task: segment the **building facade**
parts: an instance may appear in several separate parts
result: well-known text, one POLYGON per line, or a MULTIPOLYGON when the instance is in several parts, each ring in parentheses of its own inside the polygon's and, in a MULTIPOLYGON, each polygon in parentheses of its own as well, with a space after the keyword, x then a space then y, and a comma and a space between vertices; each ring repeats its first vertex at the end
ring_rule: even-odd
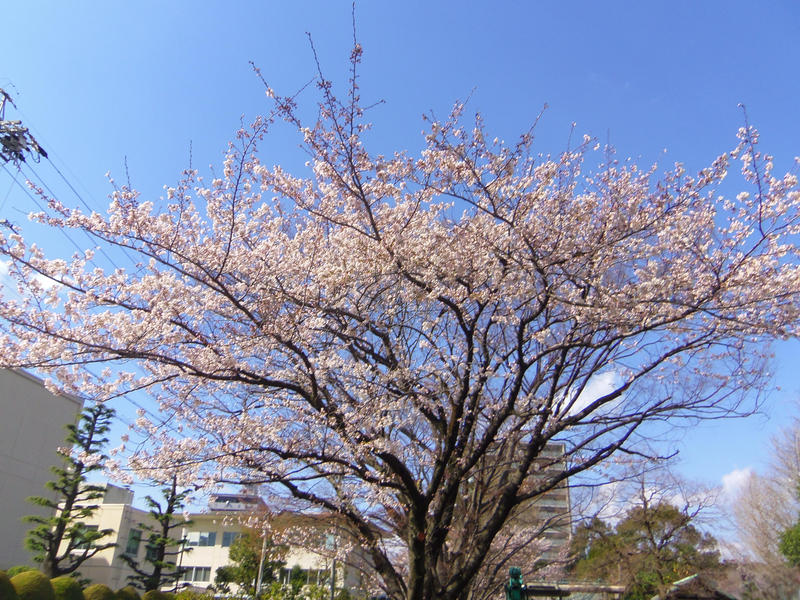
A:
MULTIPOLYGON (((170 589, 177 589, 187 587, 203 590, 214 584, 217 569, 230 564, 229 551, 232 544, 245 530, 248 516, 266 513, 266 507, 260 498, 241 494, 218 494, 211 497, 207 511, 188 513, 187 524, 179 531, 185 543, 176 560, 177 566, 184 570, 182 577, 170 589)), ((127 556, 145 565, 147 549, 147 524, 156 525, 149 512, 133 507, 133 492, 107 484, 106 493, 97 511, 84 522, 91 527, 113 530, 113 534, 101 541, 115 543, 116 547, 104 549, 80 567, 81 574, 96 583, 103 583, 116 590, 128 584, 128 577, 134 574, 122 557, 127 556)), ((330 573, 335 573, 336 586, 355 590, 361 586, 360 572, 352 567, 353 562, 334 564, 332 558, 289 543, 281 555, 285 566, 277 575, 281 583, 288 583, 292 569, 301 575, 305 584, 327 585, 330 581, 330 573)), ((328 528, 328 521, 322 516, 307 516, 291 513, 282 513, 271 518, 270 527, 275 537, 293 528, 323 532, 328 528)))
POLYGON ((116 590, 128 584, 127 576, 134 573, 120 557, 124 554, 140 560, 144 558, 145 550, 139 534, 139 543, 133 544, 131 539, 136 537, 137 531, 141 534, 143 524, 151 520, 149 513, 132 506, 134 495, 132 491, 106 483, 105 495, 99 501, 99 507, 92 516, 83 521, 91 528, 112 530, 112 534, 101 539, 100 543, 113 543, 117 546, 104 549, 82 564, 79 570, 81 575, 95 583, 103 583, 116 590))
POLYGON ((27 497, 48 495, 45 484, 53 478, 51 467, 59 463, 57 449, 64 445, 66 424, 75 423, 82 407, 82 400, 69 396, 56 396, 48 391, 41 380, 23 371, 0 369, 0 508, 0 570, 22 564, 31 564, 31 553, 24 548, 24 539, 31 525, 22 521, 23 516, 34 514, 49 516, 43 508, 27 502, 27 497))

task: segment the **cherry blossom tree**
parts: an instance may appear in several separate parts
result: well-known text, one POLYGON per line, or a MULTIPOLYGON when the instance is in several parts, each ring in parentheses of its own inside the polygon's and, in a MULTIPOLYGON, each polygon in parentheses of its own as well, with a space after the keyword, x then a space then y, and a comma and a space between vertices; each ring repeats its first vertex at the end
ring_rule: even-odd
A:
POLYGON ((221 174, 207 181, 191 170, 161 201, 144 200, 126 186, 113 192, 107 214, 81 212, 49 197, 49 211, 32 218, 54 228, 85 231, 109 252, 120 249, 137 261, 132 269, 105 267, 94 259, 94 248, 68 260, 50 257, 14 230, 2 230, 0 249, 23 296, 2 299, 3 364, 48 372, 58 388, 104 398, 147 388, 158 399, 165 422, 141 416, 137 424, 152 435, 153 445, 136 452, 137 468, 167 471, 180 463, 202 481, 256 484, 300 508, 337 512, 359 536, 377 582, 393 599, 468 598, 473 582, 510 517, 567 479, 626 453, 642 453, 641 440, 668 423, 746 413, 765 385, 769 340, 797 335, 799 276, 795 239, 800 221, 800 196, 795 175, 774 176, 771 158, 758 150, 756 130, 742 127, 737 146, 692 177, 680 164, 667 171, 619 160, 589 139, 556 157, 535 154, 533 129, 511 146, 492 138, 479 115, 468 119, 460 103, 445 120, 427 119, 425 145, 420 153, 373 154, 356 74, 362 50, 354 46, 350 87, 342 100, 320 73, 318 118, 308 124, 293 98, 278 96, 267 86, 275 110, 239 132, 226 156, 221 174), (308 171, 297 174, 261 163, 256 148, 281 121, 297 129, 308 157, 308 171), (488 468, 495 487, 482 493, 479 520, 459 508, 488 468), (718 188, 732 161, 741 162, 742 192, 729 198, 718 188), (546 458, 551 441, 565 445, 564 457, 546 458), (102 375, 85 367, 105 364, 102 375), (597 393, 597 381, 612 382, 597 393))

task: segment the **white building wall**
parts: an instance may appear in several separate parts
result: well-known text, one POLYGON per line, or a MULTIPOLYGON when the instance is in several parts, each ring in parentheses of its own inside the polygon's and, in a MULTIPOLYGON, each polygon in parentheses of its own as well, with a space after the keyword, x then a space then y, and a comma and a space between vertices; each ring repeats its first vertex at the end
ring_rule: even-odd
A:
POLYGON ((226 532, 239 533, 242 528, 231 515, 221 515, 210 513, 197 513, 189 515, 192 523, 183 530, 183 534, 189 540, 179 561, 181 566, 191 569, 184 576, 181 581, 198 588, 205 588, 214 582, 217 568, 230 564, 228 554, 230 546, 223 546, 226 532), (197 568, 207 568, 208 577, 196 577, 197 568), (199 545, 198 538, 203 537, 205 544, 209 542, 208 534, 213 533, 213 544, 207 545, 199 545))
POLYGON ((23 516, 38 513, 47 516, 45 510, 26 501, 27 497, 48 495, 44 484, 53 478, 50 467, 59 463, 57 448, 64 445, 65 425, 75 422, 82 406, 81 401, 73 397, 52 395, 39 379, 25 372, 0 369, 0 509, 0 570, 19 564, 31 564, 31 553, 24 548, 23 539, 32 525, 21 521, 23 516))

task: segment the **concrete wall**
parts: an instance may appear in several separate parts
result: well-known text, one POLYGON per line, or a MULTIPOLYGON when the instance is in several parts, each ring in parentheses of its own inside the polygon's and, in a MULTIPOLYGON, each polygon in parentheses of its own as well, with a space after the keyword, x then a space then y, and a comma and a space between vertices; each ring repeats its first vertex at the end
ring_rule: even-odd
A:
MULTIPOLYGON (((128 576, 135 574, 119 556, 128 552, 127 544, 133 528, 142 531, 142 523, 152 523, 149 513, 132 507, 128 504, 108 503, 104 501, 99 510, 83 521, 88 525, 96 526, 100 529, 110 529, 114 532, 109 536, 101 539, 102 543, 114 542, 117 546, 103 550, 81 565, 79 569, 81 575, 89 579, 94 583, 103 583, 115 590, 128 585, 128 576)), ((142 534, 141 539, 134 553, 129 555, 139 561, 139 565, 144 565, 146 535, 142 534)))
POLYGON ((24 549, 23 540, 31 525, 20 521, 23 516, 37 513, 44 514, 43 509, 27 502, 26 497, 46 495, 45 483, 52 479, 51 466, 59 463, 57 448, 65 445, 65 425, 75 422, 82 407, 80 400, 70 397, 56 396, 47 391, 40 380, 24 372, 0 369, 0 509, 0 569, 20 564, 31 564, 31 553, 24 549))

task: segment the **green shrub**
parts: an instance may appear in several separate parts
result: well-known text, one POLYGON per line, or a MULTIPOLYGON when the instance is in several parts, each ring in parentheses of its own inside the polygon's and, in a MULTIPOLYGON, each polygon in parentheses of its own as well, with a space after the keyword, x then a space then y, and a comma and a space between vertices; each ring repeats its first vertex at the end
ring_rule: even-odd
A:
POLYGON ((16 591, 19 600, 55 600, 54 591, 49 579, 41 572, 34 570, 30 570, 19 573, 10 579, 11 582, 16 591))
POLYGON ((170 597, 174 599, 174 594, 171 594, 157 590, 151 590, 144 593, 141 600, 170 600, 170 597))
POLYGON ((18 600, 16 591, 11 583, 10 579, 6 572, 0 570, 0 600, 18 600))
POLYGON ((30 566, 24 565, 18 565, 9 568, 6 573, 9 578, 12 578, 18 574, 24 572, 36 570, 30 566))
POLYGON ((82 588, 78 580, 70 576, 62 576, 51 579, 51 584, 53 588, 56 600, 84 600, 82 588))
POLYGON ((113 590, 105 584, 94 584, 87 587, 83 592, 83 596, 85 600, 116 600, 116 596, 113 590))
POLYGON ((116 595, 117 600, 141 600, 141 597, 139 593, 136 588, 131 585, 129 585, 117 590, 116 595))
POLYGON ((206 591, 202 592, 194 589, 184 589, 174 595, 175 600, 213 600, 213 592, 206 591))

